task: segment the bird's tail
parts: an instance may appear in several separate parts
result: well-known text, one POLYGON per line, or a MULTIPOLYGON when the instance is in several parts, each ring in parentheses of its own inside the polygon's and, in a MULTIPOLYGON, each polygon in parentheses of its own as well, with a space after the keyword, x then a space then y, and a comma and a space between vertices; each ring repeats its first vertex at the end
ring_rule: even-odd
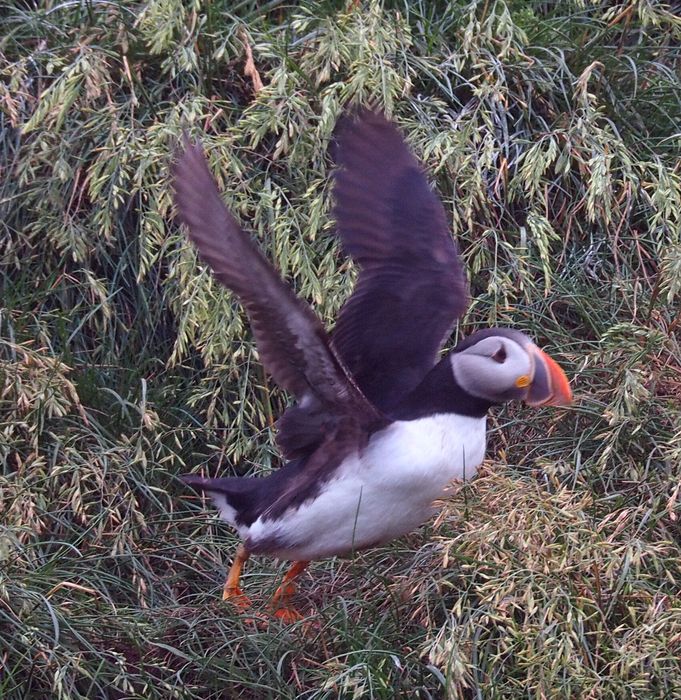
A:
POLYGON ((206 478, 191 474, 180 477, 186 484, 197 490, 208 494, 220 512, 221 518, 237 529, 241 526, 250 524, 249 520, 253 520, 249 516, 254 508, 257 495, 257 479, 246 477, 206 478))

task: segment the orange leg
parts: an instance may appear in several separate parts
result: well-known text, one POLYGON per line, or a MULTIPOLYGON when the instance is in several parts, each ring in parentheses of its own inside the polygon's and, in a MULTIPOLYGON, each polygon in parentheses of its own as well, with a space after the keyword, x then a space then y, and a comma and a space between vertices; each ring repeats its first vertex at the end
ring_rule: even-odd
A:
POLYGON ((302 619, 303 617, 297 610, 287 605, 290 597, 295 593, 296 588, 295 579, 305 570, 310 561, 296 561, 292 565, 284 577, 282 582, 273 595, 270 606, 274 611, 274 615, 283 621, 289 623, 302 619))
POLYGON ((237 548, 234 561, 229 571, 223 590, 223 600, 228 600, 237 606, 239 609, 244 610, 249 607, 251 603, 247 596, 243 593, 239 585, 239 580, 244 564, 248 559, 250 555, 244 545, 240 544, 237 548))

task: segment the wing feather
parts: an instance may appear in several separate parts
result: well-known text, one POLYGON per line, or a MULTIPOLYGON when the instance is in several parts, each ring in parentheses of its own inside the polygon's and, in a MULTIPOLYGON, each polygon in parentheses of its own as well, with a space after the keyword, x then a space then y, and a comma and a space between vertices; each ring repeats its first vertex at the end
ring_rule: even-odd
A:
POLYGON ((360 273, 355 290, 341 310, 332 336, 335 347, 365 395, 381 409, 387 410, 417 386, 436 362, 439 350, 468 303, 467 282, 456 244, 452 237, 442 204, 428 183, 421 166, 409 149, 400 131, 379 112, 364 111, 354 118, 348 116, 338 127, 334 192, 337 229, 345 251, 359 265, 360 273))
POLYGON ((173 166, 173 183, 177 212, 201 258, 212 270, 214 275, 222 284, 235 292, 248 313, 258 349, 263 365, 277 383, 300 399, 307 399, 327 411, 348 412, 375 416, 379 413, 364 397, 336 354, 320 321, 307 304, 296 296, 258 249, 223 203, 200 145, 185 141, 185 147, 173 166))

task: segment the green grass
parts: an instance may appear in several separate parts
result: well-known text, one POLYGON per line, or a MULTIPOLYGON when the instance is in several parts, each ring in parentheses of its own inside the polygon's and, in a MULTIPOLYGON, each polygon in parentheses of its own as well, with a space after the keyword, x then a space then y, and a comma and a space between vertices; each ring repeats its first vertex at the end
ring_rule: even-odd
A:
MULTIPOLYGON (((658 3, 502 2, 268 3, 92 0, 8 3, 0 16, 0 698, 23 698, 664 698, 681 697, 681 307, 681 78, 681 19, 658 3), (167 165, 183 128, 202 139, 229 202, 279 269, 330 326, 354 279, 331 234, 328 145, 337 118, 347 104, 379 104, 402 125, 445 202, 470 272, 474 301, 457 334, 491 324, 516 326, 533 335, 569 372, 578 401, 567 412, 508 406, 491 418, 488 458, 479 479, 453 490, 439 519, 404 539, 351 559, 316 562, 302 579, 298 605, 309 617, 301 625, 255 624, 219 601, 221 585, 237 540, 214 512, 175 478, 185 471, 233 474, 263 473, 277 465, 271 426, 287 400, 263 375, 243 311, 202 269, 172 218, 167 165), (258 93, 244 71, 247 42, 265 87, 258 93)), ((258 606, 265 606, 285 566, 261 557, 250 561, 243 582, 258 606)))

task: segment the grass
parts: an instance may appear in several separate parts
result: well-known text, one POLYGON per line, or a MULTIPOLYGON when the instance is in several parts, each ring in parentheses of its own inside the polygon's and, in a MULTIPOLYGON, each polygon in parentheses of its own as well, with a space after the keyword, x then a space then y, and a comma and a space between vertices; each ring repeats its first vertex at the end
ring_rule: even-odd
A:
MULTIPOLYGON (((89 2, 12 2, 0 12, 0 677, 0 698, 23 698, 662 698, 681 697, 681 490, 681 324, 680 18, 664 5, 638 0, 623 3, 457 2, 280 3, 93 0, 89 2), (255 625, 218 601, 222 581, 237 541, 209 507, 177 482, 181 472, 261 474, 278 464, 270 425, 287 400, 264 376, 242 311, 199 265, 172 219, 167 166, 183 127, 202 139, 230 203, 286 277, 329 325, 352 286, 352 271, 336 249, 329 213, 329 138, 345 104, 380 104, 402 125, 445 202, 470 272, 475 301, 451 341, 477 327, 499 323, 525 329, 565 365, 579 400, 568 412, 509 406, 491 417, 488 459, 478 479, 453 489, 440 518, 404 539, 351 559, 316 562, 302 580, 298 603, 310 616, 301 625, 255 625), (244 74, 249 49, 263 86, 244 74)), ((244 583, 259 605, 274 591, 284 566, 262 557, 249 563, 244 583)))

